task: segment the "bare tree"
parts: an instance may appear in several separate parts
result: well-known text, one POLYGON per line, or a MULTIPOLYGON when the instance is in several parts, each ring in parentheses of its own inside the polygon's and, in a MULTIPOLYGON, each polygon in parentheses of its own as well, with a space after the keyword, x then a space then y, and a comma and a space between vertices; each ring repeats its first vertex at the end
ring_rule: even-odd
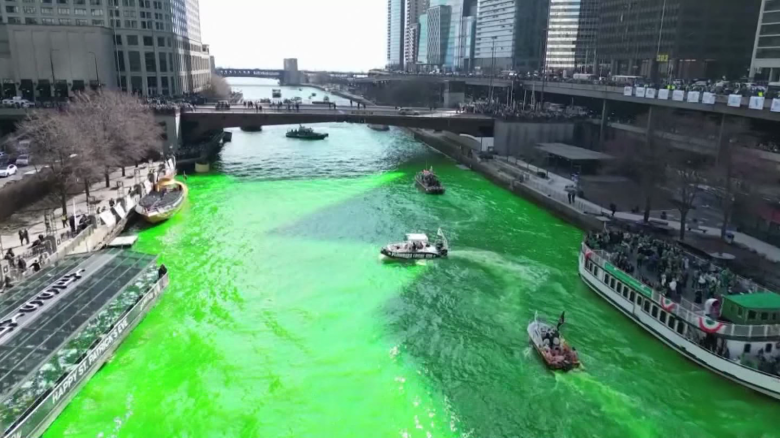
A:
POLYGON ((674 166, 669 169, 669 182, 674 195, 674 201, 680 213, 680 240, 684 240, 685 236, 688 214, 694 208, 696 199, 701 190, 700 186, 705 181, 703 173, 699 169, 696 162, 689 160, 679 160, 674 166))
POLYGON ((215 99, 215 100, 222 99, 229 99, 231 92, 231 87, 223 77, 216 75, 212 74, 211 78, 211 82, 208 87, 204 90, 203 94, 208 98, 215 99))

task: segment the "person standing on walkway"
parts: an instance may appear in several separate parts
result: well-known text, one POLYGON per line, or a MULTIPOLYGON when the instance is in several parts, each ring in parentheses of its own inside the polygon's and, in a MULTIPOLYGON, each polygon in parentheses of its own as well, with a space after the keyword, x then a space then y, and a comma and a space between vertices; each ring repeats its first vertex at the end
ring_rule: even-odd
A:
POLYGON ((611 211, 612 215, 612 217, 614 217, 617 209, 617 207, 614 203, 610 203, 610 205, 609 207, 611 211))

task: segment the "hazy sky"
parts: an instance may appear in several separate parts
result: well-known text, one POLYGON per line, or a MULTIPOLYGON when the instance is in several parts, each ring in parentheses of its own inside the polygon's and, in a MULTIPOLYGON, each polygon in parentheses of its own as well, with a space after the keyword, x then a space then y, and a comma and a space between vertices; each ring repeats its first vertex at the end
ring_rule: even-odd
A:
POLYGON ((200 0, 202 42, 210 45, 211 54, 215 56, 217 66, 232 67, 283 68, 283 58, 298 58, 299 68, 306 70, 361 71, 384 66, 386 55, 386 28, 387 0, 200 0))

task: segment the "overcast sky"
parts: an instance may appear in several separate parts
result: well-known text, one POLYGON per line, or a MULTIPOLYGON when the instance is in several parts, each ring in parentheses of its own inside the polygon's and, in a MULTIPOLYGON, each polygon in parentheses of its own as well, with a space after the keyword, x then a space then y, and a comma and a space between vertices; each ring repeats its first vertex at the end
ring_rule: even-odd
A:
POLYGON ((209 44, 217 66, 243 68, 283 68, 283 58, 298 58, 299 68, 304 70, 363 71, 384 66, 386 54, 386 28, 387 0, 200 0, 200 11, 202 43, 209 44))

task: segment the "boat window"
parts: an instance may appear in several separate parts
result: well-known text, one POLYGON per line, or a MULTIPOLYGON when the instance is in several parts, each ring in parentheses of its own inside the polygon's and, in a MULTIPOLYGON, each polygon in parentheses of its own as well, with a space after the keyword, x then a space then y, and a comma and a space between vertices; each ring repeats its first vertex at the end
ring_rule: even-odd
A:
POLYGON ((771 343, 767 343, 764 350, 765 350, 766 353, 771 353, 773 346, 773 344, 771 343))
POLYGON ((629 300, 633 302, 635 299, 635 295, 636 295, 634 291, 630 291, 630 295, 629 300))
POLYGON ((669 314, 668 319, 668 326, 673 329, 675 328, 675 324, 676 320, 675 316, 671 314, 669 314))
POLYGON ((650 303, 648 300, 644 300, 643 307, 644 311, 647 313, 651 312, 650 311, 650 303))
POLYGON ((667 317, 667 313, 663 311, 661 311, 659 317, 660 322, 665 324, 666 322, 667 317))
POLYGON ((756 312, 752 310, 749 310, 747 315, 747 319, 750 320, 754 320, 756 317, 756 312))
POLYGON ((626 285, 622 285, 622 294, 624 298, 627 298, 628 296, 629 289, 626 285))
POLYGON ((658 307, 656 306, 652 306, 652 309, 651 314, 653 318, 657 318, 658 316, 658 307))
POLYGON ((737 307, 737 314, 738 316, 742 316, 743 314, 743 308, 739 307, 737 307))
POLYGON ((680 335, 684 335, 687 324, 682 321, 680 321, 677 325, 677 331, 680 335))
POLYGON ((768 319, 768 313, 766 312, 761 312, 760 317, 761 320, 764 321, 768 319))
POLYGON ((751 344, 749 343, 745 343, 743 351, 745 353, 750 353, 751 349, 751 344))

